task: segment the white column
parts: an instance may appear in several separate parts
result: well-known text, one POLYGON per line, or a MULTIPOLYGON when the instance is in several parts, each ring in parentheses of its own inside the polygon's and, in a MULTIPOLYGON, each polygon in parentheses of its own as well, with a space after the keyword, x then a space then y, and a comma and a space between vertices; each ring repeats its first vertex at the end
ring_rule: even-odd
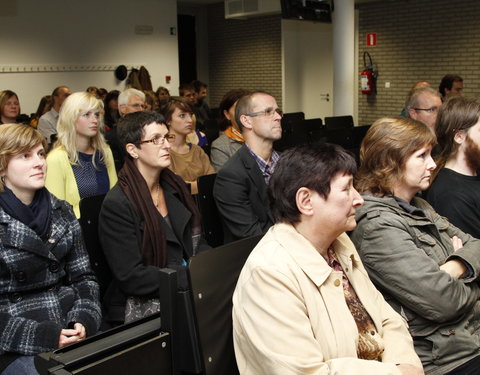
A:
POLYGON ((333 70, 334 74, 333 85, 333 116, 354 115, 354 111, 355 69, 355 57, 354 55, 355 47, 354 43, 355 39, 355 33, 354 29, 355 23, 354 4, 354 0, 335 0, 334 5, 334 12, 332 13, 333 23, 333 70))

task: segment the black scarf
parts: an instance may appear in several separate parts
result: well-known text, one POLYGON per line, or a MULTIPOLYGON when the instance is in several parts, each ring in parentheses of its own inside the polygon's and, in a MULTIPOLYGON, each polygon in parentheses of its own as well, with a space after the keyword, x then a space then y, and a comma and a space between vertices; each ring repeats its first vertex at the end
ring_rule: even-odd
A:
POLYGON ((4 187, 4 192, 0 193, 0 205, 8 215, 18 220, 35 231, 40 238, 45 239, 49 232, 52 207, 51 208, 50 194, 46 188, 42 188, 36 191, 33 201, 28 205, 23 204, 7 186, 4 187))

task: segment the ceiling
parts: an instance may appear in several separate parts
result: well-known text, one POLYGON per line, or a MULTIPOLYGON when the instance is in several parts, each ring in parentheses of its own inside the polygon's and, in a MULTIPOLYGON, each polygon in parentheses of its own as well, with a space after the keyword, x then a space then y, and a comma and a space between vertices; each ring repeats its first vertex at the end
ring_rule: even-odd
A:
MULTIPOLYGON (((218 3, 222 3, 225 1, 221 0, 177 0, 177 2, 182 3, 196 4, 201 5, 205 5, 218 3)), ((382 0, 355 0, 355 4, 359 4, 371 2, 380 1, 382 0)), ((389 0, 392 1, 394 0, 389 0)))

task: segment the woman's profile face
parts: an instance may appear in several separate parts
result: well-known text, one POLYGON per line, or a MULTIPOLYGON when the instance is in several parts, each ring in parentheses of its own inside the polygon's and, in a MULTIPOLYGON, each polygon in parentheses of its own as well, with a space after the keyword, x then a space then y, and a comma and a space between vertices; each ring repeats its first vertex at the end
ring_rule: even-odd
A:
POLYGON ((40 144, 27 151, 13 156, 12 156, 7 165, 7 167, 3 174, 5 185, 14 192, 14 194, 18 196, 24 193, 34 193, 35 191, 44 187, 45 183, 46 172, 47 166, 45 158, 45 151, 42 144, 40 144))
POLYGON ((20 109, 19 102, 18 98, 14 95, 13 94, 6 102, 2 110, 2 116, 9 118, 15 118, 19 116, 20 109))
POLYGON ((229 111, 224 111, 224 114, 226 118, 230 121, 233 127, 237 130, 239 130, 239 128, 236 122, 235 117, 235 111, 238 100, 227 110, 229 111))
POLYGON ((395 185, 393 190, 395 195, 410 202, 413 197, 416 194, 420 191, 426 190, 430 185, 432 171, 437 167, 431 156, 432 146, 425 146, 416 151, 407 158, 402 174, 399 180, 395 185))
POLYGON ((314 192, 312 199, 312 203, 315 214, 318 218, 317 223, 318 227, 333 233, 341 233, 352 230, 356 227, 356 223, 355 218, 356 208, 363 204, 363 199, 353 185, 353 176, 349 174, 337 173, 332 179, 330 183, 330 192, 325 200, 320 194, 314 192))
POLYGON ((172 117, 168 125, 169 125, 172 132, 173 133, 184 135, 187 135, 192 132, 193 127, 192 114, 191 112, 184 111, 183 109, 176 107, 173 113, 172 112, 172 117))
POLYGON ((91 138, 96 136, 99 130, 100 122, 100 117, 101 115, 99 110, 92 110, 88 111, 82 111, 75 124, 77 135, 81 137, 91 138))

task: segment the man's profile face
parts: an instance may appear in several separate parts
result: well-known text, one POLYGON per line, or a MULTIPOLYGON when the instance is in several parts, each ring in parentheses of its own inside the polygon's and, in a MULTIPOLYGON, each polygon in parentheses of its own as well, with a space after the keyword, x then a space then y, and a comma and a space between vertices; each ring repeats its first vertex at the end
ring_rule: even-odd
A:
POLYGON ((452 87, 451 89, 445 88, 445 97, 448 98, 452 96, 458 95, 462 95, 463 93, 463 82, 459 81, 455 81, 452 83, 452 87))
POLYGON ((144 110, 146 108, 145 104, 145 100, 144 100, 140 97, 136 95, 131 95, 128 100, 128 103, 125 105, 120 105, 119 109, 122 115, 125 115, 129 113, 132 113, 144 110))
POLYGON ((277 111, 279 109, 277 104, 275 98, 267 94, 258 94, 253 96, 252 101, 252 113, 255 113, 265 111, 265 113, 260 113, 255 116, 248 116, 250 119, 251 128, 254 134, 259 138, 272 141, 278 140, 282 137, 281 116, 277 111), (268 111, 271 114, 267 114, 268 111))
POLYGON ((425 92, 419 96, 417 105, 415 110, 414 108, 409 110, 409 114, 411 118, 422 122, 434 130, 435 124, 437 118, 438 110, 441 107, 442 103, 441 99, 436 95, 429 93, 425 92))
POLYGON ((193 105, 194 104, 196 103, 197 97, 195 90, 191 89, 193 90, 184 90, 183 95, 183 97, 187 99, 189 103, 193 105))

